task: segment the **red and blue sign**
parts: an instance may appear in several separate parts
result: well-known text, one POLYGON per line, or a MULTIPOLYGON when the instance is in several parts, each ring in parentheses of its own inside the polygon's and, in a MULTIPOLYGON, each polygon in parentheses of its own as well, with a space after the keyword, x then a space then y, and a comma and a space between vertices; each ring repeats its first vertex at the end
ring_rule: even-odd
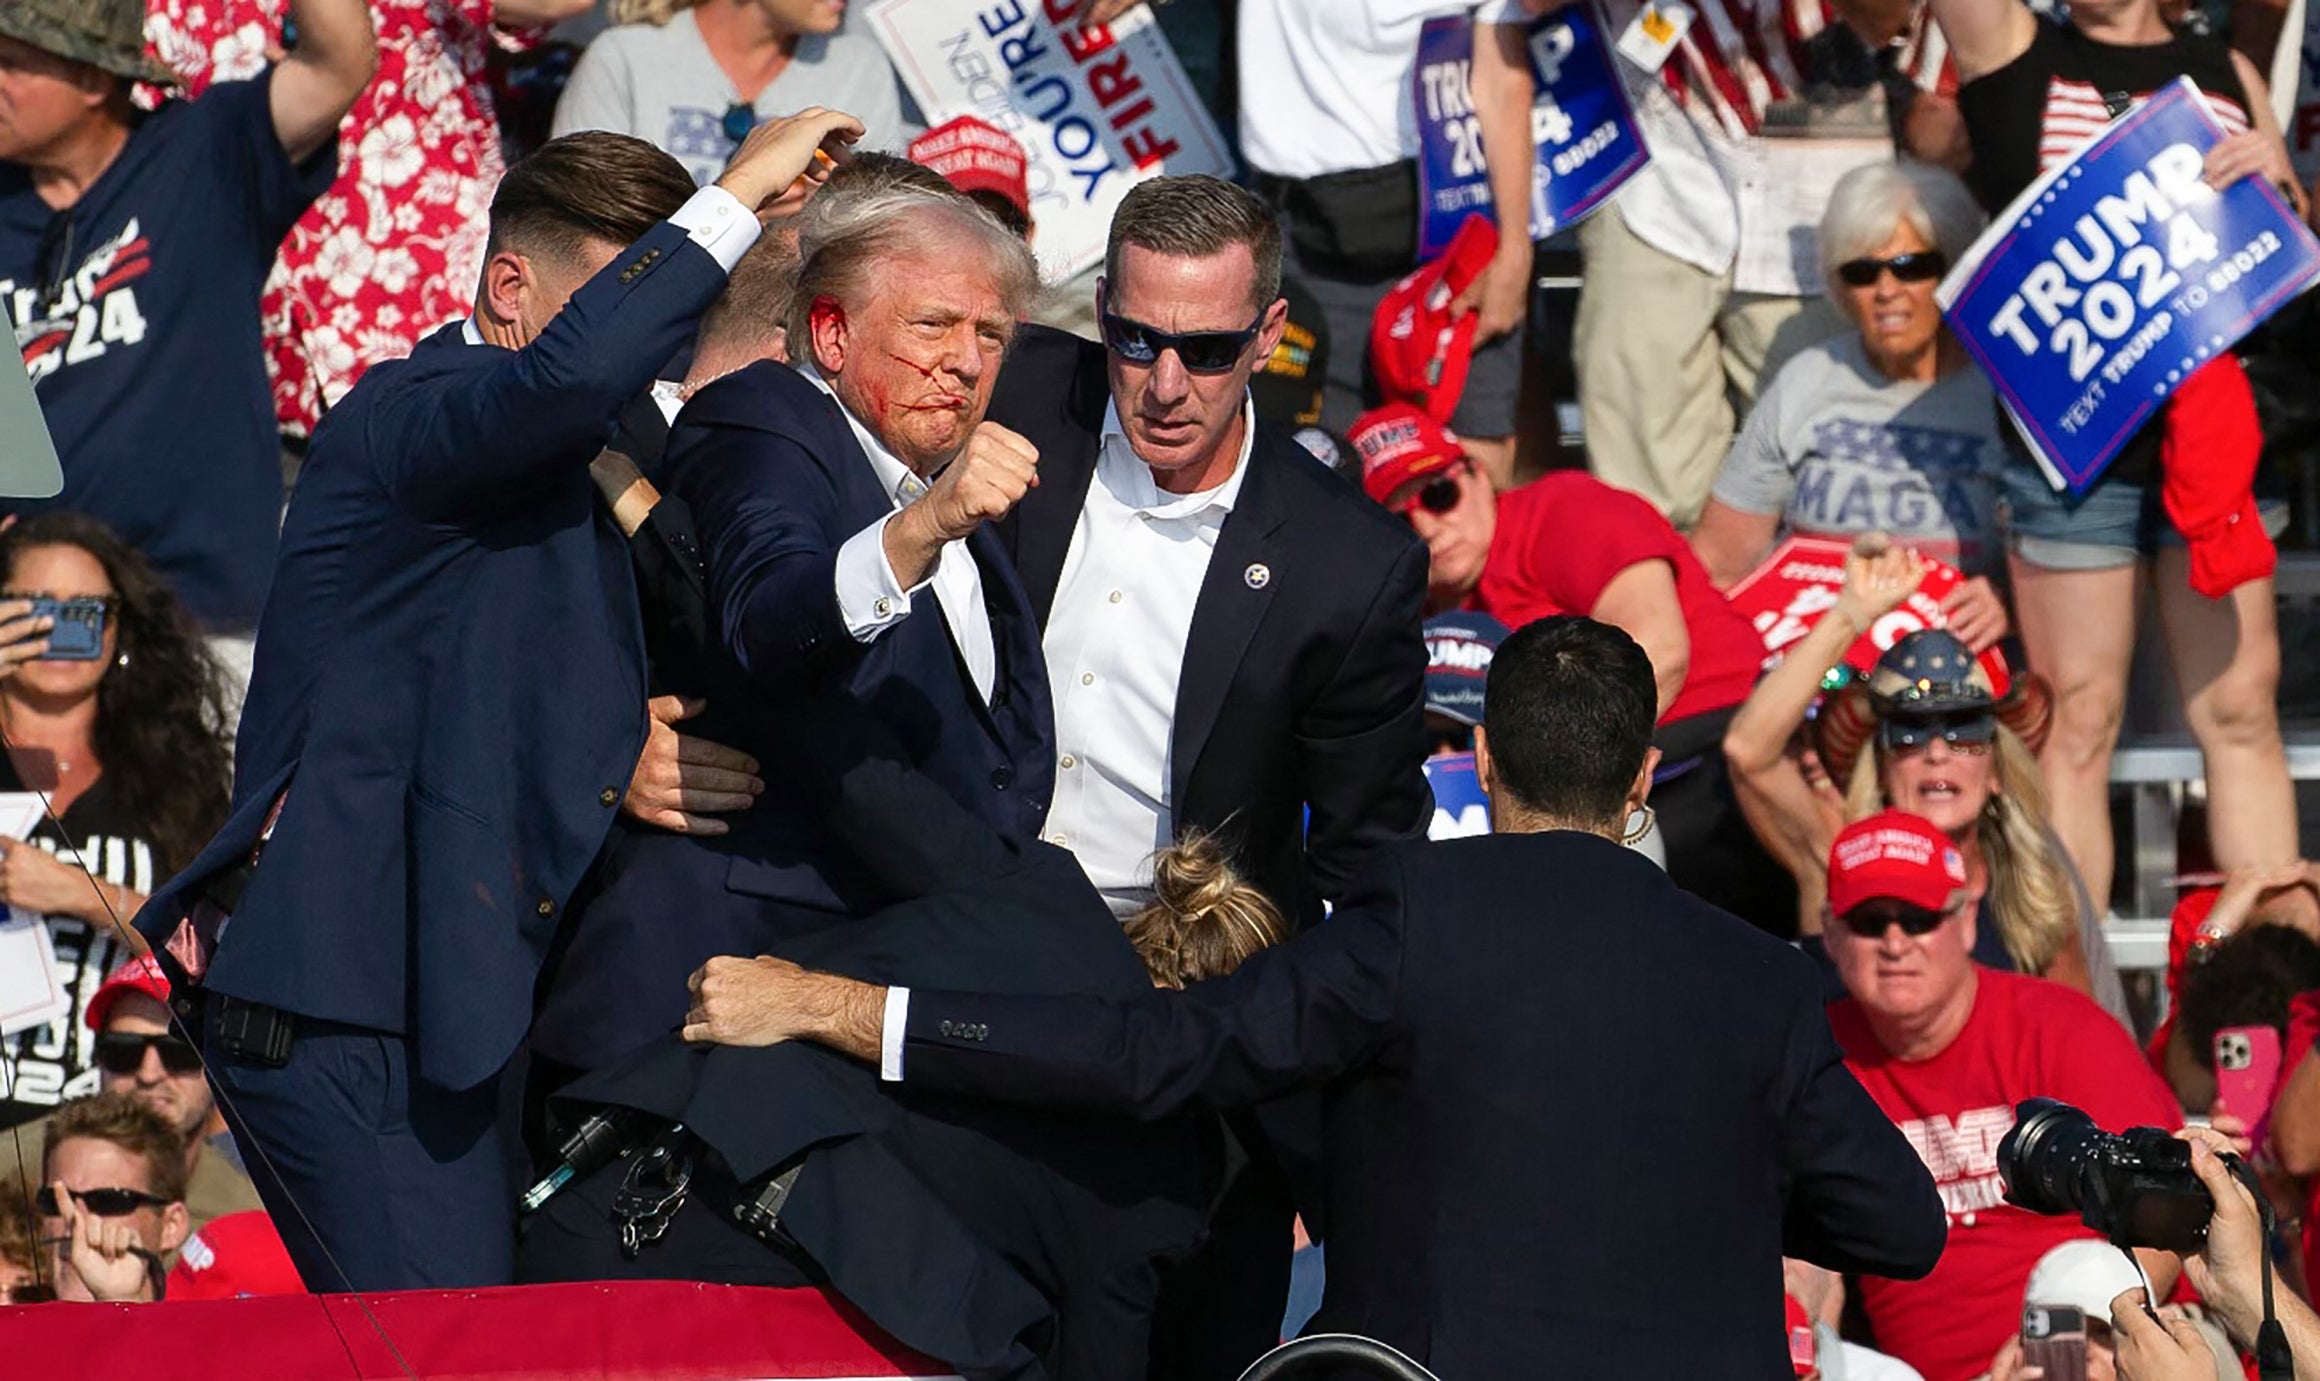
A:
POLYGON ((2118 120, 2068 162, 2049 171, 2001 214, 1941 285, 1939 297, 1951 328, 1989 377, 2050 482, 2059 490, 2082 494, 2186 377, 2320 279, 2320 244, 2263 177, 2247 177, 2218 192, 2200 179, 2205 155, 2226 133, 2188 79, 2179 79, 2118 120))
MULTIPOLYGON (((1573 4, 1536 23, 1526 42, 1536 88, 1531 119, 1535 150, 1529 234, 1536 241, 1590 213, 1647 163, 1649 156, 1593 6, 1573 4)), ((1420 260, 1442 254, 1468 213, 1491 213, 1493 199, 1469 82, 1474 26, 1464 15, 1430 20, 1422 27, 1413 75, 1414 115, 1419 138, 1420 260)))

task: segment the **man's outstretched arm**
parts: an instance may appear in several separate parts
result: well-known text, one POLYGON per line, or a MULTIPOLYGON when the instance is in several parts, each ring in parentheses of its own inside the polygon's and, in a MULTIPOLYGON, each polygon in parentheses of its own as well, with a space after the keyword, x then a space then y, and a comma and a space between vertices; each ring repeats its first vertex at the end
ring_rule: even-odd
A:
POLYGON ((1317 927, 1275 949, 1254 956, 1232 975, 1177 992, 1157 989, 1126 1001, 1075 996, 1003 996, 883 987, 805 970, 777 958, 711 960, 692 978, 693 1002, 683 1034, 689 1041, 743 1045, 807 1039, 879 1065, 883 1077, 952 1092, 1024 1103, 1078 1106, 1151 1119, 1191 1106, 1246 1107, 1357 1067, 1390 1029, 1399 1003, 1402 924, 1398 888, 1380 878, 1317 927))

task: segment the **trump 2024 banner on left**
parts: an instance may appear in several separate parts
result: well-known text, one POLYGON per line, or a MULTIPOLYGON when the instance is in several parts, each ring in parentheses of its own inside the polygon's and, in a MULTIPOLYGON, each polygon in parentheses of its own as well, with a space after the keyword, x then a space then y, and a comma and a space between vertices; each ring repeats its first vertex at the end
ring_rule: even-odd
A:
POLYGON ((962 115, 975 115, 1012 135, 1025 147, 1035 250, 1045 277, 1055 282, 1101 262, 1114 209, 1136 183, 1161 173, 1233 175, 1234 159, 1147 6, 1137 8, 1110 24, 1081 27, 1073 19, 1081 0, 874 0, 863 15, 931 126, 962 115))
MULTIPOLYGON (((1526 44, 1536 86, 1531 122, 1535 151, 1529 219, 1531 238, 1541 239, 1591 213, 1650 159, 1593 6, 1575 2, 1531 27, 1526 44)), ((1493 200, 1469 83, 1474 27, 1463 15, 1429 19, 1421 30, 1411 95, 1419 143, 1420 211, 1419 256, 1429 260, 1445 251, 1469 212, 1490 213, 1493 200)))
POLYGON ((1943 281, 1938 296, 1952 329, 1990 378, 2051 484, 2074 495, 2085 490, 2184 379, 2320 278, 2320 245, 2264 178, 2247 177, 2218 193, 2200 179, 2205 152, 2225 135, 2191 83, 2181 78, 2114 123, 2068 162, 2049 171, 2014 201, 1943 281))

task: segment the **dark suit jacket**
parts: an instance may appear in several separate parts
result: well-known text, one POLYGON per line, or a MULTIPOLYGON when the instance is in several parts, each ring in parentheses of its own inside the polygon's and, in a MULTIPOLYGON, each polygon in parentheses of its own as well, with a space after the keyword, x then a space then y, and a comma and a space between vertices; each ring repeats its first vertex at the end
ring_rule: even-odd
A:
POLYGON ((1234 1106, 1328 1079, 1329 1292, 1312 1331, 1352 1330, 1391 1343, 1449 1378, 1529 1375, 1549 1359, 1618 1355, 1622 1375, 1760 1380, 1788 1374, 1781 1306, 1783 1252, 1843 1271, 1916 1278, 1932 1268, 1944 1243, 1944 1210, 1922 1162, 1842 1065, 1810 960, 1676 888, 1650 863, 1600 837, 1560 831, 1395 847, 1331 919, 1210 984, 1130 999, 993 997, 915 989, 905 1050, 905 1086, 1159 1115, 1195 1104, 1234 1106))
POLYGON ((210 876, 247 858, 275 798, 290 787, 280 819, 214 958, 210 988, 297 1013, 411 1035, 426 1079, 467 1088, 498 1070, 530 1021, 533 981, 561 912, 610 827, 644 738, 644 654, 627 552, 600 508, 587 471, 620 406, 643 389, 724 286, 725 274, 680 228, 659 225, 586 284, 526 350, 466 345, 456 327, 434 334, 410 358, 375 367, 319 428, 287 517, 238 742, 234 812, 210 847, 153 897, 138 921, 157 949, 210 876))
MULTIPOLYGON (((1432 809, 1424 775, 1422 616, 1428 555, 1410 530, 1347 486, 1287 436, 1260 424, 1237 505, 1222 527, 1191 621, 1173 726, 1171 793, 1175 822, 1219 835, 1264 891, 1300 926, 1319 919, 1322 899, 1341 897, 1369 851, 1390 840, 1423 836, 1432 809)), ((989 415, 1038 447, 1040 481, 1000 528, 1043 629, 1094 472, 1109 391, 1102 346, 1059 331, 1026 325, 1003 368, 989 415)))
MULTIPOLYGON (((1139 1380, 1160 1265, 1189 1246, 1201 1222, 1203 1151, 1185 1120, 1147 1127, 1109 1118, 1029 1112, 881 1085, 875 1071, 807 1045, 696 1050, 669 1037, 566 1091, 570 1101, 638 1107, 686 1124, 744 1181, 804 1156, 782 1223, 838 1290, 893 1336, 974 1376, 1046 1375, 1139 1380)), ((896 901, 868 919, 836 919, 771 943, 770 950, 810 966, 879 982, 958 984, 1016 993, 1099 993, 1122 998, 1149 989, 1149 980, 1118 925, 1068 853, 1039 841, 1011 845, 908 764, 858 705, 822 695, 767 733, 790 774, 789 788, 856 848, 896 901)), ((586 1194, 549 1208, 566 1230, 608 1240, 612 1230, 586 1194)), ((638 1272, 694 1278, 697 1268, 668 1252, 643 1252, 638 1272)), ((576 1264, 581 1275, 604 1269, 601 1257, 576 1264)))
POLYGON ((573 933, 544 994, 533 1047, 555 1061, 592 1069, 674 1027, 686 1008, 685 978, 712 955, 763 953, 782 936, 873 910, 891 895, 819 810, 789 786, 768 726, 798 713, 798 696, 841 686, 875 715, 909 761, 1005 840, 1034 838, 1053 790, 1053 717, 1035 620, 994 536, 987 528, 966 542, 980 571, 998 659, 993 698, 987 706, 967 676, 931 587, 914 595, 912 614, 866 646, 846 632, 834 593, 837 549, 892 508, 837 403, 787 366, 764 362, 725 377, 694 395, 671 436, 665 470, 672 497, 689 505, 706 563, 710 634, 717 653, 703 685, 711 710, 694 724, 702 735, 756 754, 769 787, 756 807, 731 818, 731 834, 703 839, 620 825, 576 912, 573 933))

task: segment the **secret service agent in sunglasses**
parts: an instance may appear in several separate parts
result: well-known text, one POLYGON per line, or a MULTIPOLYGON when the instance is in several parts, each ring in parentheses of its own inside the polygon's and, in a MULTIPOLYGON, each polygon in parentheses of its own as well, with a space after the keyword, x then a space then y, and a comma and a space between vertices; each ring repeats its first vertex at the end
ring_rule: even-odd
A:
POLYGON ((1978 713, 1917 716, 1898 714, 1888 715, 1879 721, 1878 736, 1881 747, 1892 753, 1921 751, 1938 737, 1956 753, 1978 755, 1989 752, 1996 737, 1998 725, 1994 715, 1978 713))
POLYGON ((97 1063, 106 1073, 118 1076, 134 1075, 143 1067, 148 1048, 159 1052, 164 1070, 170 1074, 183 1075, 194 1073, 202 1068, 200 1053, 191 1043, 169 1034, 143 1034, 124 1031, 107 1031, 97 1035, 94 1052, 97 1063))
POLYGON ((1151 365, 1165 352, 1175 351, 1186 370, 1195 373, 1222 373, 1230 371, 1264 327, 1264 312, 1261 308, 1255 321, 1243 330, 1172 334, 1105 310, 1101 318, 1104 343, 1109 350, 1130 364, 1151 365))
MULTIPOLYGON (((172 1201, 138 1190, 122 1187, 103 1187, 65 1192, 85 1210, 100 1218, 115 1218, 129 1215, 141 1207, 165 1208, 172 1201)), ((43 1217, 62 1217, 64 1211, 53 1186, 42 1186, 35 1194, 35 1208, 43 1217)))

